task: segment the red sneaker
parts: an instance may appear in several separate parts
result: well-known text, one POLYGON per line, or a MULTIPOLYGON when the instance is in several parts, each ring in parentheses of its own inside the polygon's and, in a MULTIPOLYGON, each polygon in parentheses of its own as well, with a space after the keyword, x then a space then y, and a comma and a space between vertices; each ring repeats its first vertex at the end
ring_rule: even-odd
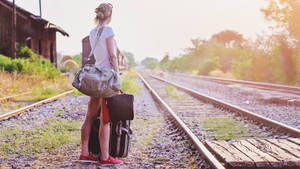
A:
POLYGON ((82 162, 97 163, 98 163, 98 159, 94 157, 90 154, 87 156, 80 155, 79 160, 82 162))
POLYGON ((102 160, 100 161, 101 165, 106 166, 114 165, 118 165, 123 164, 123 161, 121 160, 116 159, 110 156, 109 156, 108 160, 102 160))

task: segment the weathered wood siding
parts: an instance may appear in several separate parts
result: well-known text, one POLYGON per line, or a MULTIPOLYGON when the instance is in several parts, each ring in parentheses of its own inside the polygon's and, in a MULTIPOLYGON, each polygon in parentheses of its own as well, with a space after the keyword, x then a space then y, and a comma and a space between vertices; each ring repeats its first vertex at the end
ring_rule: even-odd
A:
POLYGON ((0 53, 4 54, 5 55, 11 55, 10 47, 11 31, 11 25, 7 23, 11 23, 11 19, 10 19, 12 15, 11 14, 5 7, 1 6, 0 7, 0 53))
MULTIPOLYGON (((26 45, 32 49, 36 53, 41 55, 45 58, 56 64, 57 63, 56 40, 56 30, 52 29, 44 29, 45 23, 43 22, 39 22, 33 19, 17 10, 17 43, 26 45)), ((0 53, 7 56, 11 56, 11 52, 12 22, 12 10, 0 4, 0 53)))

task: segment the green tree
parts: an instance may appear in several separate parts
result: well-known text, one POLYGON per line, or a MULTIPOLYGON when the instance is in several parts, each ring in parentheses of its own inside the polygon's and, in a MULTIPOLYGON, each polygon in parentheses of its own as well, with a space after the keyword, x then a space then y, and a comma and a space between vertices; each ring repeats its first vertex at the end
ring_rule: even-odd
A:
POLYGON ((266 8, 261 9, 265 16, 266 20, 276 23, 277 28, 278 28, 287 35, 279 40, 280 44, 277 46, 276 51, 274 48, 271 54, 271 59, 270 63, 275 64, 278 62, 282 65, 282 70, 272 70, 274 79, 283 83, 290 83, 296 80, 299 75, 299 71, 297 71, 297 67, 298 63, 293 63, 296 61, 294 57, 295 51, 292 49, 295 45, 298 50, 297 54, 300 59, 300 0, 267 0, 270 2, 266 8), (290 43, 291 39, 297 40, 294 43, 290 43), (284 77, 279 77, 280 75, 284 75, 284 77), (279 58, 276 60, 275 58, 279 58), (279 73, 276 75, 274 74, 279 73))
POLYGON ((164 57, 159 63, 160 68, 165 69, 167 69, 170 62, 170 59, 168 54, 167 53, 164 57))
POLYGON ((74 56, 73 57, 74 61, 79 65, 80 68, 82 64, 82 53, 80 53, 74 56))
POLYGON ((146 58, 143 60, 142 59, 142 63, 141 61, 142 65, 146 66, 148 69, 154 69, 159 65, 159 61, 155 58, 148 57, 146 58))
POLYGON ((287 30, 290 35, 298 40, 298 47, 300 47, 300 41, 299 43, 300 37, 300 1, 298 0, 268 0, 269 2, 268 6, 265 8, 261 9, 261 10, 265 16, 266 20, 277 23, 277 27, 281 28, 283 30, 287 30))
POLYGON ((165 64, 169 62, 169 55, 167 53, 161 61, 160 60, 160 65, 161 65, 165 64))
POLYGON ((214 40, 215 40, 223 44, 224 46, 229 47, 242 47, 242 44, 244 40, 243 35, 238 33, 238 32, 231 30, 227 30, 223 31, 213 35, 211 39, 214 40))
POLYGON ((123 53, 128 60, 129 64, 130 69, 131 68, 136 66, 135 57, 134 59, 134 54, 130 52, 124 51, 123 53))

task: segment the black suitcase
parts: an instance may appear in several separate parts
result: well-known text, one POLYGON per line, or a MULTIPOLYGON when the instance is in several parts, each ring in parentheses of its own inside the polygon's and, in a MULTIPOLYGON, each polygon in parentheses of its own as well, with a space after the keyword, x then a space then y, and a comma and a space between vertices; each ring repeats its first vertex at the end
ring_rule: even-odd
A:
POLYGON ((90 154, 92 154, 96 157, 98 157, 100 154, 100 144, 98 135, 100 123, 100 119, 98 118, 95 120, 94 121, 90 134, 88 147, 90 154))
POLYGON ((130 128, 130 120, 127 120, 125 121, 111 122, 110 144, 110 155, 114 157, 127 157, 130 147, 131 142, 130 137, 132 133, 131 129, 130 128))
MULTIPOLYGON (((130 119, 125 121, 111 122, 110 127, 110 137, 109 154, 113 157, 127 157, 130 147, 131 142, 130 138, 132 133, 132 131, 130 128, 130 119)), ((94 122, 91 131, 89 141, 89 152, 95 156, 97 157, 99 156, 101 151, 100 148, 100 144, 98 136, 100 121, 99 117, 94 122)))

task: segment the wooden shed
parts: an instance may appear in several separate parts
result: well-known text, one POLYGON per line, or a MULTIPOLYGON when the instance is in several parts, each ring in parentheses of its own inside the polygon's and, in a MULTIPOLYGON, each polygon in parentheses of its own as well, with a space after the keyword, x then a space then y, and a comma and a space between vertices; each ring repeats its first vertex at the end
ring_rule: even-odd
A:
MULTIPOLYGON (((36 53, 41 55, 45 58, 50 60, 53 63, 57 64, 56 38, 56 32, 60 32, 63 36, 69 36, 68 33, 61 28, 48 21, 25 10, 17 6, 16 9, 17 18, 16 23, 17 21, 16 30, 16 39, 17 43, 23 44, 27 46, 31 49, 36 53)), ((12 2, 5 0, 0 0, 0 54, 8 56, 12 56, 11 52, 12 24, 13 5, 12 2)))

